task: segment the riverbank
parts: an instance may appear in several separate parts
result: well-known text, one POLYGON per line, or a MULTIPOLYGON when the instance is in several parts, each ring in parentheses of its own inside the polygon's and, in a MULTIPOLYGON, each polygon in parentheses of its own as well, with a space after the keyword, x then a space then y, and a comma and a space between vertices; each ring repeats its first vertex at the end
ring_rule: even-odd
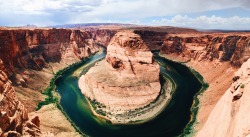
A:
POLYGON ((63 137, 61 136, 68 137, 82 137, 82 135, 80 133, 76 132, 75 128, 71 125, 70 121, 66 118, 64 113, 55 105, 57 104, 50 104, 44 106, 40 109, 37 111, 29 113, 29 117, 30 115, 31 117, 35 115, 39 117, 40 121, 40 127, 43 136, 56 137, 63 137))
MULTIPOLYGON (((162 88, 160 94, 154 101, 147 105, 146 106, 125 112, 121 113, 117 111, 111 111, 104 105, 98 102, 88 99, 87 98, 88 104, 92 107, 90 107, 93 114, 98 117, 106 120, 112 123, 113 124, 127 124, 125 125, 132 124, 141 124, 149 121, 153 119, 159 115, 167 106, 168 105, 175 90, 175 84, 173 80, 166 74, 160 74, 163 76, 160 78, 164 79, 164 83, 162 83, 162 88)), ((83 82, 79 82, 80 85, 83 82)))
POLYGON ((168 74, 173 80, 176 84, 175 87, 176 89, 168 106, 155 118, 143 124, 137 124, 115 125, 93 115, 90 105, 88 105, 87 98, 83 97, 78 87, 78 78, 79 70, 84 70, 82 71, 87 72, 88 68, 87 66, 101 58, 105 57, 105 53, 101 56, 96 55, 87 61, 86 61, 84 65, 78 68, 71 69, 65 73, 58 79, 57 84, 57 90, 61 97, 60 103, 64 110, 70 118, 81 130, 83 132, 91 136, 108 136, 112 137, 121 136, 127 137, 128 136, 136 136, 140 135, 151 136, 159 135, 161 136, 165 135, 174 136, 181 134, 184 128, 190 119, 190 111, 189 111, 193 101, 193 96, 200 90, 201 86, 200 82, 195 78, 188 68, 182 65, 173 62, 169 62, 165 59, 160 57, 156 54, 157 58, 156 57, 157 62, 161 62, 163 66, 160 71, 168 74))
POLYGON ((238 69, 232 68, 229 62, 209 61, 201 61, 199 62, 195 60, 190 60, 186 58, 183 58, 176 54, 170 54, 168 55, 164 54, 163 56, 170 60, 176 61, 177 62, 181 62, 201 74, 204 79, 205 82, 209 84, 209 87, 203 92, 197 96, 199 101, 197 116, 195 121, 192 127, 194 131, 192 131, 194 134, 202 128, 207 120, 212 110, 215 106, 218 101, 229 87, 230 87, 234 73, 238 69))
MULTIPOLYGON (((38 111, 36 111, 37 115, 42 115, 40 116, 44 117, 44 115, 48 115, 47 109, 56 111, 55 112, 55 117, 53 120, 47 121, 40 127, 47 127, 47 124, 45 123, 49 123, 51 122, 57 125, 60 125, 64 127, 62 128, 58 128, 61 129, 60 132, 55 132, 57 128, 55 128, 55 131, 51 130, 49 131, 53 131, 52 134, 56 134, 56 136, 58 136, 70 134, 76 136, 81 136, 86 135, 80 131, 80 130, 64 111, 62 106, 60 104, 60 96, 56 90, 56 80, 62 76, 65 73, 71 70, 72 69, 80 67, 86 60, 92 57, 91 55, 83 60, 73 63, 64 68, 59 70, 55 73, 53 78, 50 80, 50 84, 49 85, 42 93, 45 95, 46 95, 45 101, 42 101, 38 103, 37 108, 38 111), (60 124, 65 118, 66 124, 62 125, 60 124), (69 132, 65 132, 65 129, 69 129, 67 131, 69 130, 69 132), (40 109, 46 110, 44 111, 40 111, 40 109), (50 108, 52 107, 53 109, 50 108)), ((104 50, 102 50, 98 52, 94 54, 96 54, 104 52, 104 50)), ((50 128, 44 128, 44 131, 48 131, 46 130, 50 128)))
MULTIPOLYGON (((44 68, 41 71, 31 70, 28 69, 16 75, 27 78, 25 79, 26 83, 21 86, 14 86, 17 93, 17 97, 24 103, 26 108, 28 108, 29 115, 38 115, 40 118, 40 126, 42 130, 42 135, 55 136, 81 136, 83 135, 75 125, 74 127, 74 123, 70 121, 70 119, 65 113, 59 103, 60 96, 55 90, 55 82, 57 78, 61 76, 61 74, 69 69, 81 64, 82 61, 78 59, 68 59, 67 61, 63 61, 59 62, 49 63, 48 67, 44 68), (62 121, 65 124, 61 124, 62 121), (52 124, 54 126, 48 126, 52 124), (51 116, 53 113, 53 117, 51 116), (49 125, 46 123, 50 123, 49 125)), ((100 51, 104 51, 101 48, 100 51)))
POLYGON ((56 80, 55 79, 55 72, 57 72, 69 66, 75 62, 79 62, 81 60, 70 60, 72 61, 64 62, 50 63, 51 67, 45 68, 44 69, 40 71, 30 70, 25 70, 25 72, 18 74, 23 76, 27 75, 27 86, 14 86, 16 91, 17 97, 23 102, 25 106, 28 110, 30 116, 36 115, 39 116, 40 122, 40 128, 42 133, 41 134, 45 136, 54 136, 58 137, 63 136, 69 136, 78 137, 83 135, 79 134, 69 121, 67 117, 64 115, 65 113, 59 109, 55 103, 51 103, 54 101, 58 101, 59 100, 59 96, 53 93, 53 98, 49 98, 47 95, 43 94, 44 90, 48 89, 48 85, 50 85, 52 79, 56 80), (36 110, 38 106, 39 102, 46 102, 42 108, 41 106, 41 109, 37 111, 36 110))

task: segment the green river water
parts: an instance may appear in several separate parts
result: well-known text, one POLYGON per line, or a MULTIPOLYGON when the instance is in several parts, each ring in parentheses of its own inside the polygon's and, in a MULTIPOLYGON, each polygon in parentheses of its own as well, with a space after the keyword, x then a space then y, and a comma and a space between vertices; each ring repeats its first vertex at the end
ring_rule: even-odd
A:
POLYGON ((168 137, 184 135, 183 134, 184 129, 191 120, 191 114, 192 114, 190 110, 194 99, 195 94, 199 92, 202 87, 202 85, 192 72, 185 66, 175 62, 169 61, 159 56, 158 52, 154 52, 154 56, 157 61, 161 67, 161 75, 172 79, 172 81, 175 86, 175 91, 169 104, 162 113, 152 120, 142 124, 128 125, 113 125, 108 121, 106 121, 93 115, 85 97, 81 93, 78 87, 78 79, 80 74, 86 73, 93 63, 105 57, 106 53, 104 50, 104 52, 95 54, 95 55, 83 61, 80 66, 74 67, 67 70, 56 81, 56 89, 61 97, 60 103, 64 111, 79 129, 85 134, 92 137, 168 137))

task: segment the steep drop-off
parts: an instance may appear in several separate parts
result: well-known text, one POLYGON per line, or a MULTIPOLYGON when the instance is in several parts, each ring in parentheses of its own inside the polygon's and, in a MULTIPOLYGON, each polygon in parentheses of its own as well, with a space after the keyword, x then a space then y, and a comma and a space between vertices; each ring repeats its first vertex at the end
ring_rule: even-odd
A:
POLYGON ((235 74, 232 85, 231 86, 220 99, 211 113, 207 121, 201 131, 200 130, 197 136, 200 137, 221 137, 225 136, 230 137, 242 137, 249 136, 250 134, 250 119, 249 115, 250 111, 249 98, 250 94, 249 90, 250 86, 249 81, 250 83, 250 58, 248 61, 244 63, 241 67, 235 74))
POLYGON ((40 121, 38 117, 36 116, 31 119, 29 119, 27 110, 24 106, 17 98, 15 94, 15 91, 11 84, 11 82, 3 70, 5 70, 3 64, 2 60, 0 60, 0 136, 3 137, 8 137, 13 136, 18 137, 22 135, 38 136, 40 133, 39 125, 40 127, 40 121))
POLYGON ((161 52, 166 54, 170 54, 175 53, 181 56, 184 60, 188 61, 192 59, 192 60, 203 61, 209 60, 210 61, 216 61, 216 60, 221 62, 226 61, 230 61, 230 62, 233 66, 240 67, 242 63, 246 61, 250 56, 250 35, 248 34, 215 34, 217 33, 211 34, 202 34, 197 33, 199 34, 171 34, 166 37, 161 48, 161 52))
POLYGON ((72 60, 75 61, 83 58, 95 53, 98 49, 93 40, 90 32, 88 32, 77 30, 55 29, 39 29, 35 30, 0 30, 0 46, 1 44, 0 53, 0 57, 3 61, 9 75, 10 74, 15 73, 15 69, 26 68, 34 69, 36 70, 40 70, 44 67, 48 67, 48 62, 53 62, 68 61, 72 60))
MULTIPOLYGON (((10 79, 16 91, 14 94, 12 85, 11 87, 9 81, 4 80, 4 88, 0 88, 5 94, 1 94, 1 98, 4 97, 9 98, 14 101, 13 106, 4 104, 0 105, 3 109, 3 115, 12 117, 13 117, 14 111, 25 114, 21 116, 17 115, 18 120, 11 120, 11 129, 7 124, 0 128, 5 132, 13 130, 21 134, 23 133, 20 125, 23 125, 28 119, 28 112, 35 111, 38 102, 44 100, 44 96, 40 92, 44 90, 48 86, 51 79, 57 71, 67 66, 91 55, 100 50, 99 45, 101 45, 109 42, 115 31, 100 31, 102 30, 89 31, 70 29, 21 29, 5 28, 0 30, 0 59, 2 60, 1 69, 7 79, 10 79), (108 35, 103 39, 96 41, 97 37, 102 35, 108 35), (11 93, 3 89, 5 88, 11 89, 11 93), (5 112, 9 112, 6 115, 5 112), (17 124, 17 126, 13 125, 17 124)), ((68 135, 64 132, 74 132, 74 130, 66 119, 56 107, 53 107, 53 112, 57 116, 53 120, 47 119, 41 122, 41 129, 45 129, 41 132, 51 132, 55 135, 61 132, 61 135, 68 135), (61 126, 55 126, 52 128, 46 123, 53 123, 61 126), (61 121, 65 121, 64 124, 60 124, 61 121)), ((42 117, 41 120, 42 120, 50 113, 43 111, 45 110, 50 111, 52 108, 45 106, 42 111, 38 111, 37 114, 42 117)), ((0 117, 0 121, 8 123, 5 117, 0 117)))
MULTIPOLYGON (((198 96, 200 101, 199 110, 197 116, 197 120, 194 126, 195 131, 199 131, 203 127, 216 104, 225 92, 230 86, 233 81, 234 73, 241 65, 244 62, 250 57, 249 47, 250 45, 250 37, 249 33, 204 33, 178 34, 169 34, 165 39, 161 48, 161 54, 169 59, 184 63, 198 71, 206 79, 204 80, 210 84, 207 90, 198 96)), ((221 129, 217 127, 218 131, 221 129)))
MULTIPOLYGON (((92 29, 79 30, 71 29, 19 29, 1 28, 0 33, 0 58, 3 62, 0 69, 4 72, 1 73, 3 80, 1 78, 3 85, 13 85, 17 94, 17 99, 12 91, 13 87, 9 88, 11 92, 6 92, 6 86, 0 88, 1 94, 1 98, 7 98, 12 97, 16 102, 18 98, 27 109, 28 107, 28 112, 34 111, 38 101, 45 99, 39 92, 45 89, 55 72, 81 59, 89 56, 99 50, 98 45, 102 45, 107 46, 112 37, 116 32, 116 30, 92 29), (5 79, 10 79, 10 82, 5 79)), ((185 62, 188 66, 192 67, 202 74, 202 75, 209 84, 209 88, 199 96, 200 101, 199 110, 197 118, 198 124, 195 130, 200 130, 203 126, 215 105, 223 94, 225 94, 220 102, 228 101, 225 108, 230 113, 229 108, 236 115, 232 118, 225 117, 233 121, 241 121, 239 116, 248 111, 240 108, 245 104, 239 103, 243 98, 247 98, 244 91, 243 95, 239 99, 232 102, 232 96, 236 95, 235 100, 240 96, 237 91, 232 94, 225 92, 230 86, 233 81, 234 73, 238 67, 250 57, 249 47, 250 43, 250 37, 249 33, 222 33, 198 32, 191 29, 173 28, 169 27, 165 28, 146 27, 144 28, 134 28, 136 34, 140 35, 144 42, 148 45, 151 50, 156 50, 161 48, 161 54, 169 59, 181 62, 185 62)), ((212 128, 209 132, 214 135, 223 134, 225 128, 230 130, 231 135, 243 135, 248 134, 247 129, 245 125, 240 126, 231 121, 230 126, 222 126, 224 130, 217 127, 216 131, 212 128), (244 133, 237 129, 243 128, 244 133), (218 132, 217 130, 223 130, 218 132)), ((21 107, 21 103, 17 103, 11 108, 7 108, 6 105, 1 104, 1 113, 7 109, 13 114, 13 108, 22 108, 20 113, 24 113, 25 108, 21 107)), ((118 60, 113 58, 107 59, 112 66, 121 71, 124 65, 118 60)), ((21 134, 19 126, 13 126, 12 130, 21 134)), ((5 125, 1 132, 6 132, 11 128, 5 128, 9 125, 5 125)), ((22 123, 26 122, 28 118, 21 118, 18 116, 22 123)), ((62 131, 63 127, 57 127, 57 133, 62 131)), ((206 127, 201 131, 208 131, 206 127)), ((6 120, 1 117, 0 120, 6 120)), ((49 131, 55 127, 46 130, 49 131)), ((247 82, 244 89, 246 90, 247 82)), ((43 117, 43 113, 39 116, 43 117)), ((216 107, 214 111, 219 108, 216 107)))

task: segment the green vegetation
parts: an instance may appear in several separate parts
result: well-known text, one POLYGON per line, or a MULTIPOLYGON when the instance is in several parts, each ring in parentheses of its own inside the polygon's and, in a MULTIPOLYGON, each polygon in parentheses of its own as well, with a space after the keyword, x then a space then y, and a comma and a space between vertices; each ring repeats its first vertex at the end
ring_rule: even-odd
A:
POLYGON ((54 73, 53 69, 52 71, 54 75, 54 76, 51 80, 49 86, 41 93, 47 96, 44 101, 39 102, 36 109, 37 110, 41 109, 42 106, 50 104, 55 104, 57 108, 61 111, 66 118, 71 124, 75 129, 76 131, 77 132, 83 136, 87 136, 87 135, 81 132, 79 128, 75 124, 69 117, 63 109, 59 102, 60 100, 60 95, 55 91, 56 87, 56 80, 62 76, 65 72, 70 70, 71 69, 81 66, 85 61, 93 56, 93 55, 90 56, 85 58, 85 59, 78 62, 72 64, 62 69, 55 73, 54 73))
POLYGON ((186 126, 182 135, 180 136, 193 136, 190 134, 194 133, 194 125, 197 119, 196 119, 198 112, 199 108, 199 104, 200 102, 198 98, 198 95, 201 95, 203 91, 204 92, 209 86, 209 84, 205 82, 203 77, 198 72, 193 69, 189 67, 189 69, 193 74, 200 82, 202 85, 201 89, 200 90, 194 97, 194 102, 191 109, 192 117, 190 121, 187 126, 186 126))
POLYGON ((82 61, 72 64, 65 68, 58 71, 51 80, 49 86, 41 93, 48 96, 44 99, 46 100, 44 101, 39 102, 39 103, 36 110, 39 110, 43 105, 47 105, 53 103, 59 103, 59 96, 55 96, 56 92, 55 91, 56 86, 55 85, 55 81, 67 70, 76 66, 77 64, 78 66, 81 62, 82 61))
POLYGON ((205 82, 203 77, 202 76, 202 75, 192 68, 186 65, 185 63, 189 62, 190 61, 184 62, 179 62, 172 60, 170 60, 164 57, 164 55, 159 54, 159 56, 161 56, 170 61, 181 64, 188 68, 189 68, 189 69, 193 75, 197 78, 202 85, 202 86, 199 92, 197 92, 193 98, 194 98, 194 102, 191 108, 191 113, 192 113, 191 117, 192 116, 190 121, 184 129, 183 133, 179 136, 193 136, 192 133, 194 133, 194 125, 197 119, 196 119, 198 112, 199 108, 199 104, 200 102, 198 98, 198 95, 202 95, 202 94, 209 86, 209 84, 205 82))
POLYGON ((56 86, 55 81, 65 72, 70 69, 78 66, 82 64, 83 62, 84 61, 80 61, 72 64, 58 71, 51 80, 49 86, 41 93, 47 96, 44 101, 39 102, 37 107, 36 110, 39 110, 42 106, 50 104, 55 104, 58 109, 63 113, 66 118, 71 124, 75 129, 76 131, 77 132, 83 136, 87 136, 85 134, 80 131, 80 130, 69 117, 65 112, 59 102, 60 98, 60 97, 56 91, 55 92, 56 86))

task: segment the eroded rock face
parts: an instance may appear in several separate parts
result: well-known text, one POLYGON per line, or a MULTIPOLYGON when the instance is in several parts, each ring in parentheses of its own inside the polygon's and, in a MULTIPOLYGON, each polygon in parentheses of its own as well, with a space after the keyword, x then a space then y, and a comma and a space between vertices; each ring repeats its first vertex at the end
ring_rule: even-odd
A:
POLYGON ((218 102, 213 110, 210 115, 202 130, 198 132, 198 137, 210 137, 212 136, 217 137, 226 136, 230 136, 234 137, 239 136, 241 137, 250 135, 250 118, 248 115, 250 112, 249 98, 250 94, 249 90, 250 86, 250 59, 248 59, 248 61, 244 63, 243 64, 239 70, 235 73, 235 77, 233 78, 233 82, 231 86, 225 93, 218 102), (215 126, 215 125, 219 125, 220 126, 215 126))
POLYGON ((142 40, 143 39, 150 49, 151 50, 160 50, 161 46, 162 45, 165 38, 167 34, 167 32, 159 32, 148 30, 136 30, 133 32, 141 36, 142 40))
POLYGON ((92 37, 94 41, 102 46, 108 46, 109 43, 111 39, 116 33, 117 32, 116 30, 102 29, 86 28, 85 30, 91 33, 92 35, 92 37))
POLYGON ((0 71, 1 69, 0 78, 0 113, 1 111, 0 120, 0 136, 18 136, 23 135, 34 136, 40 133, 39 127, 40 123, 38 117, 28 119, 28 113, 25 107, 30 111, 34 111, 36 104, 44 98, 39 96, 39 92, 43 90, 47 85, 54 72, 93 54, 99 50, 98 43, 105 44, 109 42, 113 32, 98 31, 94 32, 85 30, 65 29, 49 29, 45 28, 33 29, 23 29, 1 28, 0 33, 0 71), (19 92, 16 97, 12 83, 19 92), (100 39, 94 37, 102 36, 107 34, 106 38, 100 39), (19 97, 19 100, 16 98, 19 97), (11 79, 11 83, 9 79, 11 79))
POLYGON ((9 75, 15 74, 15 68, 27 68, 31 69, 40 70, 45 67, 48 67, 48 62, 53 62, 68 61, 72 60, 74 62, 90 55, 94 53, 99 50, 94 41, 90 32, 78 30, 54 29, 37 29, 33 30, 0 30, 0 57, 3 61, 9 75))
POLYGON ((166 37, 161 48, 161 53, 170 54, 174 53, 179 55, 187 60, 208 61, 218 60, 219 61, 230 61, 230 62, 233 66, 240 67, 242 63, 246 61, 250 56, 249 51, 250 42, 250 38, 249 34, 213 34, 202 34, 196 33, 198 34, 171 34, 166 37))
POLYGON ((5 72, 1 70, 4 68, 4 67, 1 60, 0 61, 0 136, 6 137, 9 136, 20 136, 24 134, 34 136, 38 135, 40 133, 39 124, 39 119, 38 117, 32 118, 34 119, 29 120, 28 115, 28 113, 26 109, 23 105, 17 98, 15 94, 15 91, 10 82, 5 72))
POLYGON ((92 100, 94 100, 103 104, 109 109, 114 111, 118 111, 122 112, 138 108, 145 106, 156 99, 159 94, 160 90, 159 73, 160 71, 159 66, 154 60, 153 55, 140 36, 129 31, 125 31, 121 32, 118 32, 113 38, 108 46, 107 50, 107 54, 105 60, 99 62, 93 67, 83 76, 79 79, 79 86, 83 94, 92 100))

